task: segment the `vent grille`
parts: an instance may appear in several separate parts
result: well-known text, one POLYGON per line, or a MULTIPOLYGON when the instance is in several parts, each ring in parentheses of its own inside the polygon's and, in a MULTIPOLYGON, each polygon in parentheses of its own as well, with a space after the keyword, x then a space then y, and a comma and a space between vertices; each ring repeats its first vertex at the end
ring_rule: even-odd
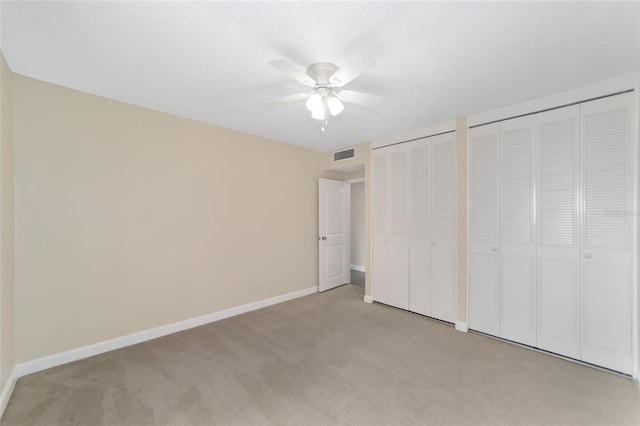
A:
POLYGON ((354 148, 350 148, 348 149, 336 152, 333 153, 333 161, 335 162, 353 158, 355 157, 355 150, 354 148))

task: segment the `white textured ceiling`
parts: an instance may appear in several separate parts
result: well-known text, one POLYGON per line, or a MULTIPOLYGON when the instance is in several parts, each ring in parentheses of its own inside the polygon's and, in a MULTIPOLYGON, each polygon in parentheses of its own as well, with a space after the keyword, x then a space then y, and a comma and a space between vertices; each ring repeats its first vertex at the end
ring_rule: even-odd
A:
POLYGON ((2 50, 13 72, 78 90, 319 151, 329 151, 565 90, 640 69, 640 2, 628 2, 272 2, 1 2, 2 50), (385 99, 378 111, 351 105, 330 121, 327 132, 320 132, 320 123, 310 118, 303 102, 282 106, 267 106, 265 102, 306 89, 267 64, 270 60, 284 58, 303 69, 313 62, 328 61, 340 66, 353 57, 365 54, 376 60, 377 66, 348 85, 348 89, 381 95, 385 99))

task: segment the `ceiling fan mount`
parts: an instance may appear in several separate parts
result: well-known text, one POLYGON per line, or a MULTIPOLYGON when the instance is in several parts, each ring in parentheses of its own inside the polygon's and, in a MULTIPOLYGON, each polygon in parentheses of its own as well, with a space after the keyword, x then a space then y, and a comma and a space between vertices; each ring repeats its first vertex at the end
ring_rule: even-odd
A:
POLYGON ((300 93, 284 97, 268 103, 273 106, 307 99, 306 106, 311 113, 311 117, 322 121, 322 132, 328 124, 328 115, 336 116, 344 110, 343 102, 352 103, 370 107, 377 106, 381 101, 381 97, 364 93, 347 90, 341 90, 345 85, 366 71, 375 66, 375 62, 367 56, 362 56, 340 67, 332 63, 325 62, 313 63, 304 71, 284 60, 272 60, 269 64, 303 84, 313 88, 312 92, 300 93))
MULTIPOLYGON (((316 86, 329 86, 333 83, 330 80, 332 75, 338 71, 338 67, 331 63, 314 63, 309 66, 306 71, 306 74, 314 80, 316 86)), ((339 80, 336 81, 339 83, 339 80)))

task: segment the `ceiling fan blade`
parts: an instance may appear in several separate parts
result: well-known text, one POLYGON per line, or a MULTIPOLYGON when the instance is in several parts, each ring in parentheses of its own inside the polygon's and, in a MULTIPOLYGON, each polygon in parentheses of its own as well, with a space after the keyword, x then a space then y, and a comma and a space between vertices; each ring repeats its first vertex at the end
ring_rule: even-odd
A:
POLYGON ((371 107, 375 107, 380 105, 383 101, 383 97, 375 95, 358 92, 354 91, 346 90, 341 91, 336 94, 341 101, 361 105, 371 107))
POLYGON ((375 61, 371 58, 367 56, 361 56, 352 60, 341 67, 330 77, 330 83, 336 87, 342 87, 366 71, 375 66, 375 61))
POLYGON ((308 75, 303 71, 286 61, 281 59, 269 61, 269 65, 270 65, 284 73, 303 84, 312 87, 315 85, 315 81, 308 75))
POLYGON ((294 102, 305 99, 311 94, 307 93, 298 93, 296 94, 287 96, 280 98, 267 102, 267 105, 274 106, 286 104, 294 102))

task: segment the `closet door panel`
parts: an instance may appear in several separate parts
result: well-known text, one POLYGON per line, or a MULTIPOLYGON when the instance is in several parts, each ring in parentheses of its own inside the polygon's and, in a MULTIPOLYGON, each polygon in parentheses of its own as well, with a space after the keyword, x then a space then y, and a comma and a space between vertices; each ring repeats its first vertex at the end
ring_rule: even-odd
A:
POLYGON ((499 298, 497 281, 499 272, 498 256, 495 254, 487 254, 476 252, 470 253, 468 262, 469 268, 469 275, 468 279, 469 291, 469 328, 492 335, 499 336, 499 298))
POLYGON ((431 314, 430 307, 429 271, 430 261, 430 253, 428 248, 412 246, 410 249, 410 270, 409 275, 410 287, 409 292, 410 296, 409 301, 409 310, 420 314, 429 316, 431 314))
POLYGON ((389 210, 390 214, 389 229, 389 259, 390 263, 389 292, 390 304, 403 309, 408 309, 409 301, 409 180, 408 153, 405 147, 397 147, 389 150, 390 182, 389 210))
POLYGON ((579 272, 577 262, 564 260, 560 257, 554 261, 547 253, 544 257, 538 259, 538 320, 537 324, 538 346, 542 349, 574 358, 580 358, 579 311, 579 272))
POLYGON ((631 340, 632 297, 631 286, 631 226, 633 177, 631 160, 633 94, 624 94, 582 104, 580 108, 582 141, 582 153, 583 223, 581 251, 582 257, 582 360, 627 373, 632 373, 631 340))
POLYGON ((390 248, 388 244, 375 244, 374 247, 373 274, 374 279, 373 292, 373 296, 375 301, 387 304, 391 304, 390 289, 390 248))
POLYGON ((381 150, 373 151, 373 156, 372 160, 373 166, 373 239, 373 296, 374 300, 384 303, 390 303, 390 298, 389 277, 390 271, 388 223, 388 201, 389 191, 388 185, 389 173, 388 156, 386 152, 381 150))
POLYGON ((580 358, 579 263, 579 248, 577 240, 578 212, 578 176, 579 106, 572 106, 539 114, 536 118, 537 152, 537 310, 537 344, 540 348, 571 357, 580 358))
POLYGON ((498 183, 498 124, 493 124, 474 128, 468 130, 469 150, 469 237, 468 245, 469 255, 468 263, 469 267, 468 277, 469 295, 469 328, 494 335, 499 335, 499 277, 498 234, 499 200, 498 183))
POLYGON ((500 214, 500 336, 507 339, 534 346, 536 342, 535 311, 535 249, 534 216, 534 129, 534 115, 500 122, 500 199, 501 203, 500 214))
POLYGON ((431 212, 431 269, 430 280, 431 316, 449 322, 454 322, 456 318, 456 306, 455 235, 455 199, 456 195, 455 174, 455 134, 451 133, 432 137, 431 142, 431 212))
POLYGON ((430 144, 427 138, 407 144, 410 153, 411 201, 411 210, 410 215, 411 230, 410 243, 409 310, 425 315, 430 315, 430 282, 429 278, 430 240, 429 224, 430 208, 430 187, 431 183, 430 172, 430 144))
POLYGON ((431 257, 431 298, 432 300, 430 316, 448 322, 455 322, 456 318, 456 296, 455 281, 456 265, 455 250, 439 250, 432 250, 431 257))

